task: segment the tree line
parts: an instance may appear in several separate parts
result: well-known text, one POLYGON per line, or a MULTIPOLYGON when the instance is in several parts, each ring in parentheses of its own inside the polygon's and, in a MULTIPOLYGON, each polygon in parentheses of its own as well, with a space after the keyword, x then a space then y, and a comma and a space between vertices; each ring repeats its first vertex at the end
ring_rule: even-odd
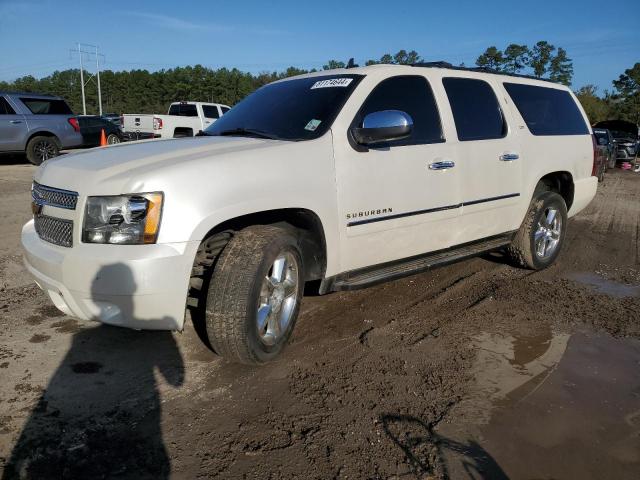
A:
MULTIPOLYGON (((315 71, 292 67, 280 72, 266 72, 255 74, 227 68, 213 69, 199 65, 152 71, 141 69, 122 71, 104 70, 101 74, 103 112, 128 113, 163 113, 171 102, 183 100, 206 101, 233 105, 261 86, 279 79, 315 71)), ((566 51, 545 41, 539 41, 530 48, 526 45, 512 44, 501 50, 494 46, 487 48, 476 60, 476 66, 507 73, 527 74, 570 85, 573 77, 573 64, 566 51)), ((640 62, 626 71, 613 83, 614 89, 599 96, 596 87, 589 85, 582 87, 576 92, 592 122, 610 118, 620 118, 638 122, 640 103, 640 62)), ((82 112, 80 73, 78 68, 55 72, 48 76, 38 79, 30 75, 21 77, 12 82, 0 82, 0 90, 47 93, 64 97, 75 112, 82 112)), ((414 50, 401 50, 394 54, 386 53, 379 58, 366 60, 365 65, 384 64, 412 64, 424 61, 422 56, 414 50)), ((87 113, 98 112, 97 89, 91 81, 86 88, 87 113)), ((346 67, 348 62, 332 59, 322 66, 323 70, 346 67)))
POLYGON ((573 62, 568 56, 567 51, 561 47, 558 48, 546 41, 539 41, 531 48, 523 44, 510 44, 503 51, 494 46, 489 47, 476 59, 476 66, 483 67, 502 72, 516 74, 528 74, 540 78, 544 78, 570 86, 573 75, 573 62))
POLYGON ((622 119, 640 125, 640 63, 636 63, 633 67, 627 69, 613 83, 613 90, 604 92, 602 96, 598 95, 598 88, 591 84, 585 85, 575 92, 592 123, 610 119, 622 119))

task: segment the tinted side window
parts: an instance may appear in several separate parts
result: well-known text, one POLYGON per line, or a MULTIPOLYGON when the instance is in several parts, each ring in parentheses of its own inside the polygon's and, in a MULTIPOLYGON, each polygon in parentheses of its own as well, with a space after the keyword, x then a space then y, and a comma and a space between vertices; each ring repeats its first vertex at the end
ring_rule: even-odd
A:
POLYGON ((512 99, 533 135, 580 135, 590 133, 582 115, 570 94, 565 90, 512 83, 504 83, 505 88, 512 99))
POLYGON ((207 105, 202 106, 204 117, 207 118, 215 119, 219 118, 218 110, 216 106, 207 105))
POLYGON ((400 110, 410 115, 413 120, 413 131, 410 137, 392 142, 386 142, 387 145, 392 146, 410 145, 442 142, 444 141, 438 109, 431 87, 425 78, 420 76, 399 76, 389 78, 380 82, 366 99, 355 120, 355 124, 360 126, 365 116, 370 113, 386 110, 400 110))
POLYGON ((443 83, 451 106, 458 137, 460 141, 495 139, 504 137, 506 133, 506 123, 495 94, 491 86, 485 81, 474 79, 449 77, 451 78, 443 78, 443 83))
POLYGON ((222 106, 224 107, 221 107, 222 114, 224 114, 230 110, 230 108, 226 107, 222 106))
POLYGON ((0 115, 5 115, 3 114, 11 115, 16 114, 14 110, 4 97, 0 97, 0 115))
POLYGON ((73 113, 69 106, 63 100, 53 99, 26 98, 22 97, 20 99, 25 106, 34 114, 73 114, 73 113))
POLYGON ((191 117, 198 117, 196 106, 191 104, 176 104, 170 106, 169 115, 173 115, 191 117))

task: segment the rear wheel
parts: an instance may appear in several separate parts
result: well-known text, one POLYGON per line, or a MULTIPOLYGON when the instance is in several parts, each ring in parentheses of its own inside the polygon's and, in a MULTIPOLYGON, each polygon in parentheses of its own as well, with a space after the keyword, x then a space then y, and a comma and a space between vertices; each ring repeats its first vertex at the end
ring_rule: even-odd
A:
POLYGON ((564 200, 558 193, 547 191, 536 195, 532 201, 525 218, 512 243, 508 248, 508 253, 514 262, 523 267, 538 270, 546 268, 554 262, 559 254, 564 241, 567 222, 567 208, 564 200))
POLYGON ((26 152, 27 159, 34 165, 39 165, 49 159, 59 155, 59 147, 55 138, 47 136, 35 136, 27 143, 26 152))
POLYGON ((206 307, 206 331, 211 347, 220 355, 232 361, 250 364, 264 363, 276 357, 286 345, 295 325, 303 292, 304 278, 302 259, 295 232, 289 229, 270 226, 251 226, 237 233, 225 247, 215 265, 209 286, 206 307))

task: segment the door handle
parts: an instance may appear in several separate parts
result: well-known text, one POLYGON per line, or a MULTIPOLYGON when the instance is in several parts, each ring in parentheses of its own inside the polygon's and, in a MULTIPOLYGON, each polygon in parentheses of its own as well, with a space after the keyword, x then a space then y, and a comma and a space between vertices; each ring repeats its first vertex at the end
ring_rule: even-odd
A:
POLYGON ((433 162, 428 165, 429 170, 444 170, 449 169, 455 167, 455 162, 448 160, 442 160, 444 161, 439 161, 433 162))
POLYGON ((9 122, 12 124, 18 124, 22 123, 22 120, 10 120, 9 122))
POLYGON ((504 161, 513 161, 519 159, 519 155, 516 153, 505 153, 501 155, 500 154, 499 160, 504 161))

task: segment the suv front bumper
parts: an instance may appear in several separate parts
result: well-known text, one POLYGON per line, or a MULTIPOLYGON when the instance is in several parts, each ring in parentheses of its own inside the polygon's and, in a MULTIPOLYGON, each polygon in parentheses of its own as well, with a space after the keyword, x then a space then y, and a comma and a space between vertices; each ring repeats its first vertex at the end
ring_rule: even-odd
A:
POLYGON ((22 244, 25 252, 24 259, 26 267, 59 310, 66 314, 85 320, 95 320, 104 323, 138 329, 165 330, 182 330, 191 268, 199 242, 144 245, 123 245, 79 244, 71 248, 60 247, 44 241, 37 235, 32 219, 22 229, 22 244))

